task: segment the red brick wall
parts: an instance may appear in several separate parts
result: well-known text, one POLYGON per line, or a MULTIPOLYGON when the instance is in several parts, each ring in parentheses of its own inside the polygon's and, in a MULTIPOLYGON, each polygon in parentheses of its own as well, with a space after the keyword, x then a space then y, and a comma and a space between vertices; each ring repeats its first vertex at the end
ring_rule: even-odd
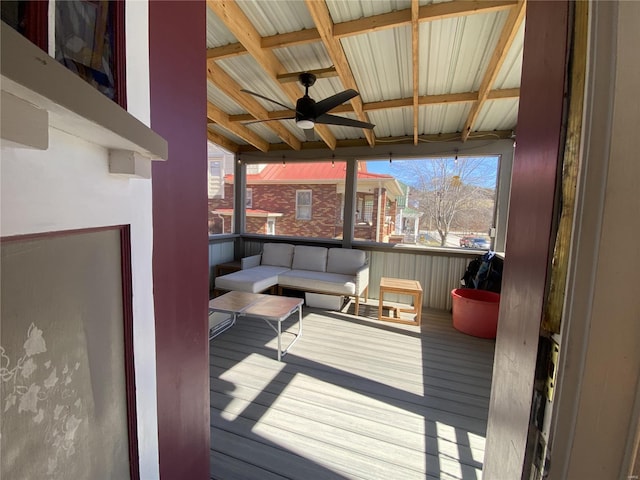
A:
MULTIPOLYGON (((315 185, 301 184, 299 185, 252 185, 253 193, 253 208, 283 214, 283 216, 276 219, 276 235, 284 235, 327 238, 333 238, 335 234, 336 220, 340 216, 341 201, 334 185, 315 185), (296 190, 312 190, 312 220, 296 220, 296 190)), ((254 233, 247 228, 248 233, 254 233)))
MULTIPOLYGON (((252 190, 252 209, 273 213, 281 213, 281 217, 275 217, 275 235, 325 238, 342 237, 342 221, 343 195, 336 192, 335 185, 302 184, 290 185, 255 185, 248 185, 252 190), (312 190, 312 220, 296 220, 295 215, 296 190, 312 190)), ((224 216, 224 221, 216 214, 211 213, 218 208, 233 209, 233 185, 226 183, 224 199, 209 199, 209 233, 231 233, 232 223, 231 216, 224 216), (221 230, 224 222, 224 232, 221 230)), ((373 226, 355 225, 355 238, 375 241, 376 219, 381 222, 380 241, 393 232, 393 224, 385 225, 385 216, 390 215, 394 222, 396 213, 396 203, 392 202, 390 208, 377 213, 378 200, 374 198, 373 226)), ((267 217, 247 216, 245 233, 256 234, 267 234, 267 217)), ((386 189, 382 189, 380 204, 386 207, 387 201, 386 189)))
MULTIPOLYGON (((342 196, 336 192, 335 185, 298 184, 294 185, 251 185, 247 188, 252 188, 252 209, 284 214, 275 218, 276 235, 296 236, 326 238, 333 238, 342 233, 341 209, 342 205, 342 196), (296 220, 296 190, 312 190, 312 220, 296 220)), ((233 185, 225 185, 225 199, 209 199, 209 222, 210 228, 215 227, 220 228, 220 220, 217 215, 210 213, 216 208, 233 208, 233 185)), ((251 216, 246 219, 246 233, 266 234, 267 217, 255 217, 251 216)), ((231 217, 227 216, 225 220, 225 233, 229 233, 231 226, 231 217)))

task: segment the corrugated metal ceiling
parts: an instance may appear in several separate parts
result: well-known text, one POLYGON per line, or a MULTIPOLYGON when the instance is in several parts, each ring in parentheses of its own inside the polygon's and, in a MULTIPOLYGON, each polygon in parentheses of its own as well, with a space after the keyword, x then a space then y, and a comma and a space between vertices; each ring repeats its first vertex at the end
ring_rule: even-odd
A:
MULTIPOLYGON (((477 117, 471 122, 471 132, 511 131, 516 128, 524 33, 524 23, 512 20, 523 1, 507 2, 469 2, 485 8, 490 5, 497 6, 495 10, 479 12, 469 11, 457 16, 451 13, 437 19, 422 19, 419 24, 418 96, 422 97, 418 112, 418 135, 424 136, 458 132, 462 135, 481 87, 488 77, 493 79, 486 99, 481 97, 477 117), (496 63, 501 38, 508 37, 506 29, 514 25, 500 68, 490 76, 489 68, 496 63)), ((352 76, 369 119, 376 126, 373 132, 378 143, 414 141, 412 30, 410 22, 402 21, 392 27, 354 32, 340 38, 339 45, 349 65, 347 77, 319 78, 308 92, 317 101, 345 90, 352 76), (391 100, 401 103, 382 106, 391 108, 380 109, 377 103, 391 100)), ((275 60, 278 74, 326 69, 334 64, 328 49, 315 32, 314 16, 303 1, 244 0, 236 3, 240 12, 233 21, 245 22, 244 32, 254 28, 261 38, 262 54, 275 60), (277 48, 264 47, 265 40, 284 40, 286 45, 277 48)), ((217 17, 210 5, 207 14, 207 46, 211 62, 215 62, 242 88, 253 91, 291 107, 295 105, 283 89, 283 84, 264 70, 259 61, 247 52, 221 55, 217 47, 247 45, 249 34, 239 39, 232 33, 234 27, 217 17)), ((242 148, 252 141, 237 134, 247 128, 278 149, 286 140, 265 124, 244 125, 247 116, 237 119, 232 116, 250 112, 241 100, 232 99, 209 78, 208 101, 229 115, 241 128, 231 135, 223 124, 211 128, 242 148)), ((407 15, 411 10, 411 0, 325 0, 333 25, 381 16, 374 19, 378 26, 386 14, 407 15)), ((330 125, 329 130, 336 140, 365 139, 364 129, 330 125)), ((458 1, 442 2, 420 1, 421 13, 430 8, 453 9, 464 3, 458 1)), ((305 133, 290 120, 274 121, 282 125, 301 142, 305 141, 305 133)), ((266 110, 284 116, 284 108, 271 102, 242 93, 254 100, 266 110)), ((343 106, 330 113, 349 118, 364 120, 343 106)), ((299 92, 301 97, 304 89, 297 83, 299 92)))

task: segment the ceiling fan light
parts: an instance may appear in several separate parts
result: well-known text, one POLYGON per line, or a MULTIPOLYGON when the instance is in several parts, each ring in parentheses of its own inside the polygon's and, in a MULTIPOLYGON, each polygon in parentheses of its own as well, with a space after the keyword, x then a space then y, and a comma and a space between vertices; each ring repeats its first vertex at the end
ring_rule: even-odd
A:
POLYGON ((311 120, 306 119, 296 120, 296 125, 300 128, 305 130, 314 128, 314 122, 311 120))

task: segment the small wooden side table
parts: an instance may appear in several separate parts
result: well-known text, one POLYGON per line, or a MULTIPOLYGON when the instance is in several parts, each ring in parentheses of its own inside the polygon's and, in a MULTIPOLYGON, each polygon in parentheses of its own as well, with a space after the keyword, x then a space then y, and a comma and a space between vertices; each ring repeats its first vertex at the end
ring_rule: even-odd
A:
POLYGON ((231 261, 215 265, 215 276, 217 277, 226 274, 235 272, 241 270, 241 263, 240 259, 235 261, 231 261))
POLYGON ((378 319, 400 323, 416 325, 421 325, 422 295, 423 291, 419 281, 411 280, 382 277, 380 281, 378 315, 378 319), (386 307, 395 312, 395 316, 384 316, 383 311, 384 293, 394 293, 398 294, 409 295, 413 297, 413 308, 409 309, 396 307, 386 307), (415 314, 415 321, 400 319, 400 312, 405 312, 415 314))

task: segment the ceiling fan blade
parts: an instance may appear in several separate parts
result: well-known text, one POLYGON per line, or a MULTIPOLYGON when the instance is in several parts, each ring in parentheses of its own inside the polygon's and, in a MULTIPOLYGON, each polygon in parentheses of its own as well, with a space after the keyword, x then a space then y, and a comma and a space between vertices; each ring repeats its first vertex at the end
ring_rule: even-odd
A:
POLYGON ((283 107, 289 110, 295 110, 291 107, 277 101, 264 96, 255 92, 250 91, 245 89, 242 89, 239 91, 250 94, 257 97, 261 98, 265 100, 283 107))
POLYGON ((304 129, 305 136, 305 140, 308 141, 315 141, 315 136, 314 129, 312 128, 310 129, 304 129))
POLYGON ((248 125, 258 123, 273 121, 286 120, 290 120, 295 119, 295 115, 291 117, 277 118, 257 120, 242 122, 243 125, 248 125))
POLYGON ((347 126, 369 129, 373 129, 375 125, 370 123, 339 116, 328 114, 323 114, 314 119, 316 123, 332 125, 347 126))
POLYGON ((317 102, 315 105, 315 115, 316 117, 326 113, 332 109, 353 98, 359 95, 359 93, 353 89, 349 89, 317 102))

